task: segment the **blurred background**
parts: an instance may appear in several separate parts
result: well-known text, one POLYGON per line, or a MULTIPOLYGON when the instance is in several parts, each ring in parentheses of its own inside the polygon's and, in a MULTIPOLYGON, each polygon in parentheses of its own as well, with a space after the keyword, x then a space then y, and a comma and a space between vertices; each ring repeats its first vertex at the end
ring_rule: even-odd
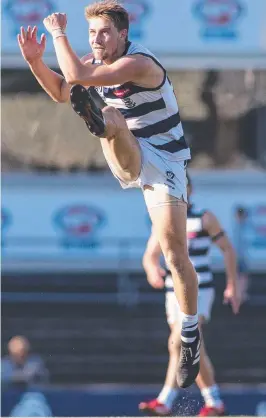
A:
MULTIPOLYGON (((69 24, 67 33, 75 51, 81 56, 89 52, 84 7, 91 1, 41 0, 2 0, 2 205, 1 209, 2 257, 2 363, 2 416, 72 416, 139 415, 137 403, 145 397, 154 396, 163 382, 168 358, 167 345, 168 330, 164 308, 164 291, 154 291, 147 283, 140 261, 151 229, 140 190, 122 191, 107 167, 98 140, 92 137, 68 104, 56 104, 43 92, 20 55, 16 40, 20 26, 37 25, 43 32, 42 19, 53 11, 67 12, 69 24), (30 364, 31 378, 8 379, 7 357, 15 353, 30 364)), ((222 256, 217 250, 212 250, 212 263, 217 291, 212 320, 206 331, 206 341, 216 369, 216 376, 231 414, 266 416, 266 4, 265 0, 124 0, 131 17, 130 40, 142 43, 158 56, 167 69, 178 99, 186 137, 191 147, 192 157, 189 168, 193 183, 196 203, 213 211, 234 243, 237 251, 244 254, 249 285, 246 299, 238 316, 233 316, 229 307, 221 304, 225 280, 222 256), (215 326, 216 340, 208 338, 215 326), (240 231, 241 245, 235 241, 240 231)), ((182 392, 176 411, 181 416, 196 414, 201 404, 198 389, 182 392)), ((58 67, 51 40, 49 38, 44 61, 58 72, 58 67)))

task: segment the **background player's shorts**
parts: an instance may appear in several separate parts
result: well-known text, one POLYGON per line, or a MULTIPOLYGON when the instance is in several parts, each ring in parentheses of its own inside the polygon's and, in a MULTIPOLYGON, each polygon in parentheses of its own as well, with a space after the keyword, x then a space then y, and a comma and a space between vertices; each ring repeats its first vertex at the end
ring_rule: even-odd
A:
POLYGON ((178 199, 183 199, 187 203, 186 172, 187 160, 176 161, 172 161, 164 158, 163 155, 159 155, 146 146, 141 139, 138 139, 142 156, 142 165, 140 174, 137 180, 129 183, 126 183, 119 178, 115 173, 115 168, 108 162, 111 170, 124 189, 134 187, 143 189, 145 185, 151 186, 156 190, 164 191, 168 194, 177 198, 178 199))
MULTIPOLYGON (((198 296, 198 315, 203 316, 206 322, 210 320, 212 308, 215 296, 215 292, 214 288, 208 288, 206 289, 199 289, 198 296)), ((167 291, 166 294, 165 304, 167 320, 168 324, 171 325, 175 324, 176 322, 180 323, 180 307, 176 298, 174 291, 167 291)))

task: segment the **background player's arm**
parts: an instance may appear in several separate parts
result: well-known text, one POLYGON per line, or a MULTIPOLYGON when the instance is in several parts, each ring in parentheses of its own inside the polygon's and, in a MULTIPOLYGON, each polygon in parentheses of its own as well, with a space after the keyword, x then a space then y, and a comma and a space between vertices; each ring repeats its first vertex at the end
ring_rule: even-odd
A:
POLYGON ((236 255, 232 245, 229 239, 223 230, 218 220, 214 214, 210 212, 206 212, 203 216, 203 225, 204 229, 208 232, 214 243, 220 248, 223 253, 225 265, 227 281, 227 285, 224 294, 224 302, 231 302, 234 313, 237 313, 239 310, 240 302, 239 297, 237 275, 237 266, 236 255))
POLYGON ((145 252, 143 258, 143 266, 147 276, 147 279, 151 286, 155 288, 164 288, 164 282, 163 278, 166 274, 165 270, 161 268, 160 262, 160 258, 162 251, 158 240, 153 230, 152 231, 150 237, 147 244, 145 252))

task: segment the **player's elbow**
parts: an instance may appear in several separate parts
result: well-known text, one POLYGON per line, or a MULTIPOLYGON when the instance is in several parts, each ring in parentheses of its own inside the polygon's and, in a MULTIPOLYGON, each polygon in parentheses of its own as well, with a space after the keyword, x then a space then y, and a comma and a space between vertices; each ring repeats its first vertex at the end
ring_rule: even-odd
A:
POLYGON ((65 77, 66 81, 69 85, 73 85, 78 84, 79 80, 78 82, 78 77, 75 76, 71 74, 69 75, 68 75, 65 77))
POLYGON ((67 83, 67 84, 72 85, 78 84, 82 84, 84 78, 83 73, 81 70, 74 70, 76 71, 72 71, 65 75, 65 79, 67 83))
POLYGON ((230 244, 228 244, 224 249, 224 253, 229 259, 234 260, 236 259, 236 254, 234 249, 232 245, 230 244))

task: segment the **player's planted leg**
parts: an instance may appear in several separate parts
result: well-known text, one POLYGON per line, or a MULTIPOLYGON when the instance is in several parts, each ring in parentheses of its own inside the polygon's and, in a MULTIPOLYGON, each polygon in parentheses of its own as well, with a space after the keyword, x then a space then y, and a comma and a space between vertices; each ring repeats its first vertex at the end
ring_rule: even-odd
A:
POLYGON ((183 200, 163 193, 159 194, 150 187, 146 187, 144 193, 145 198, 156 234, 168 267, 171 272, 174 284, 175 293, 181 309, 181 343, 180 356, 177 371, 177 383, 179 387, 185 388, 193 384, 199 372, 200 350, 200 335, 198 327, 197 305, 198 291, 198 284, 196 272, 188 257, 186 231, 187 206, 183 200))

